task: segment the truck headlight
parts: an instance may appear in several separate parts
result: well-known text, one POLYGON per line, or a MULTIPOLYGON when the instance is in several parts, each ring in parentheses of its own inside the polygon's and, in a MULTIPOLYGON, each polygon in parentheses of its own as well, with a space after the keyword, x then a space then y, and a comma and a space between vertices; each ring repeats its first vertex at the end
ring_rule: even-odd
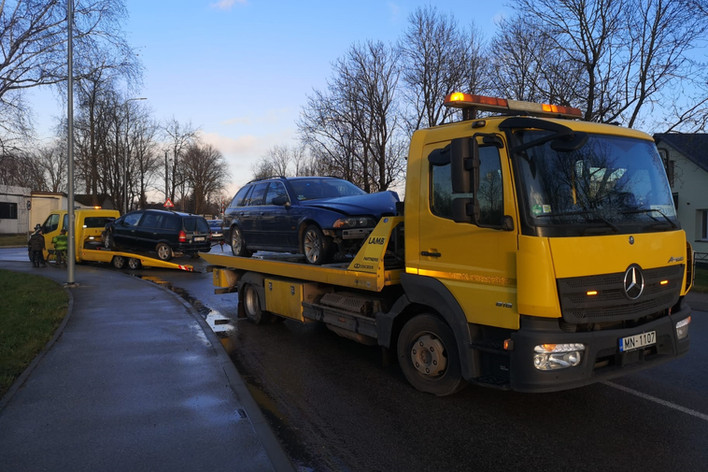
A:
POLYGON ((677 339, 681 340, 687 337, 688 333, 689 325, 691 321, 691 315, 683 320, 679 321, 676 325, 676 329, 677 339))
POLYGON ((349 217, 345 218, 341 218, 335 221, 332 228, 338 229, 357 228, 372 227, 376 226, 376 222, 372 218, 366 217, 349 217))
POLYGON ((534 351, 534 365, 538 370, 547 371, 560 369, 577 366, 582 362, 582 354, 585 349, 585 344, 573 343, 571 344, 544 344, 535 346, 534 351))

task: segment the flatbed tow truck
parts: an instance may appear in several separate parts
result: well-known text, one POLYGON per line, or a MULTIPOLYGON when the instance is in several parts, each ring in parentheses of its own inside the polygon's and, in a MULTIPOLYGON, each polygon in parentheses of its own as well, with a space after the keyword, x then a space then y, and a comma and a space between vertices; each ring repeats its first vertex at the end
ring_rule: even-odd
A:
POLYGON ((463 121, 414 132, 408 156, 404 205, 398 215, 381 219, 352 261, 343 264, 318 266, 272 259, 200 253, 209 265, 216 293, 239 292, 238 314, 260 324, 276 316, 302 322, 321 322, 339 335, 394 352, 405 377, 416 389, 441 396, 453 394, 469 382, 530 393, 571 389, 646 368, 678 357, 688 352, 691 310, 684 300, 693 283, 693 252, 678 224, 668 181, 651 137, 641 132, 612 125, 581 121, 579 109, 463 94, 450 94, 445 104, 463 109, 463 121), (477 111, 496 112, 502 115, 476 118, 477 111))
MULTIPOLYGON (((75 219, 75 259, 77 263, 88 262, 107 263, 118 269, 128 268, 134 271, 143 267, 176 269, 186 271, 194 271, 193 266, 163 260, 135 252, 110 250, 103 247, 102 234, 106 223, 121 215, 117 210, 97 209, 78 209, 74 211, 75 219)), ((45 260, 57 259, 51 242, 55 236, 59 235, 62 229, 69 230, 69 216, 67 210, 53 210, 42 225, 45 242, 45 260)))

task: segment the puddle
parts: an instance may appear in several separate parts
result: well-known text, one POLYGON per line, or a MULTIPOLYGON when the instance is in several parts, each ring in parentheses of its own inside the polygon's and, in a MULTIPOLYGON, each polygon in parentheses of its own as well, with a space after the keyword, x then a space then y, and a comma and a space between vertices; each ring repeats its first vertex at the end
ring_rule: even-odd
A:
POLYGON ((154 276, 136 274, 135 276, 159 285, 172 291, 190 304, 206 321, 212 330, 217 336, 229 355, 235 350, 236 327, 232 320, 218 311, 210 308, 205 305, 199 300, 189 294, 189 292, 166 281, 154 276))

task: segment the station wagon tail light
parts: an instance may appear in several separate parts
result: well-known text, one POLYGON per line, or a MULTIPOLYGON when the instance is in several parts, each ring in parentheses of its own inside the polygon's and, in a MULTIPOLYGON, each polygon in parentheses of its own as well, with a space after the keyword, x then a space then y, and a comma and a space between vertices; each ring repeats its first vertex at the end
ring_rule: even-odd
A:
POLYGON ((186 233, 182 230, 179 233, 178 237, 178 241, 182 243, 187 241, 186 233))
POLYGON ((372 218, 364 217, 350 217, 346 218, 341 218, 335 221, 332 228, 338 229, 355 228, 368 227, 372 227, 376 226, 376 222, 372 218))
POLYGON ((444 102, 445 106, 470 110, 495 111, 505 113, 514 112, 519 113, 523 113, 536 116, 557 117, 576 119, 582 117, 582 111, 577 108, 550 104, 530 102, 468 94, 466 93, 455 92, 447 95, 444 102))

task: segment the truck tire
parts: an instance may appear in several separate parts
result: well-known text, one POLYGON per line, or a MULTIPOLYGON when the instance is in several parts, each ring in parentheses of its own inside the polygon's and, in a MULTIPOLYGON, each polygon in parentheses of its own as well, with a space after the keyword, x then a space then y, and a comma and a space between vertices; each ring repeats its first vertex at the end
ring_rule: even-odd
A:
POLYGON ((329 262, 331 250, 331 241, 325 236, 320 228, 316 225, 308 225, 303 233, 302 242, 302 252, 305 256, 307 263, 315 265, 321 265, 329 262))
POLYGON ((163 261, 168 261, 173 258, 174 254, 170 246, 163 242, 161 242, 156 245, 156 251, 158 258, 163 261))
POLYGON ((243 257, 249 257, 252 255, 252 251, 250 251, 246 248, 246 244, 241 231, 238 226, 232 226, 230 233, 230 244, 233 255, 243 257))
POLYGON ((441 319, 431 314, 425 313, 414 317, 405 324, 399 335, 397 346, 397 354, 400 366, 407 380, 418 390, 440 396, 450 395, 460 390, 466 385, 461 375, 460 362, 453 333, 447 324, 441 319))
POLYGON ((112 262, 113 267, 117 269, 123 269, 125 265, 126 261, 126 258, 122 256, 118 255, 113 257, 112 262))
POLYGON ((128 259, 128 265, 129 269, 134 270, 139 270, 141 267, 141 262, 139 259, 135 258, 132 258, 128 259))
POLYGON ((242 301, 245 315, 252 322, 257 325, 263 324, 271 321, 273 316, 269 313, 262 310, 260 299, 256 287, 252 284, 248 283, 243 285, 239 293, 239 297, 243 297, 242 301))

